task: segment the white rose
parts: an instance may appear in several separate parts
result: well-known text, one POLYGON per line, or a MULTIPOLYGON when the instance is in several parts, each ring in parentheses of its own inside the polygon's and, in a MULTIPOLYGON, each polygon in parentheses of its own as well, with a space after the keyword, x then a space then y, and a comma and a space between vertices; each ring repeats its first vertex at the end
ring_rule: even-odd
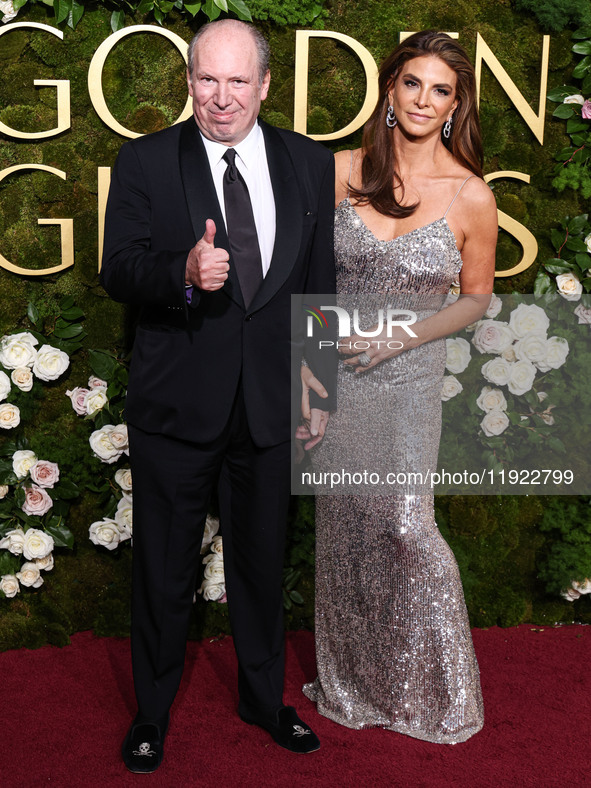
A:
POLYGON ((503 302, 501 298, 496 294, 492 294, 490 303, 485 313, 485 318, 493 318, 497 317, 503 306, 503 302))
POLYGON ((497 357, 485 363, 481 369, 482 374, 487 381, 495 385, 506 385, 510 378, 513 364, 501 357, 497 357))
POLYGON ((20 590, 18 580, 15 575, 3 575, 0 580, 0 590, 4 593, 7 598, 13 598, 20 590))
POLYGON ((93 389, 102 388, 107 389, 109 383, 95 376, 90 376, 88 383, 88 388, 93 389))
POLYGON ((455 376, 444 376, 442 382, 442 388, 441 397, 442 401, 447 401, 459 394, 463 389, 462 385, 455 376))
POLYGON ((573 94, 567 96, 563 99, 563 103, 568 104, 578 104, 583 105, 585 101, 584 97, 580 94, 573 94))
POLYGON ((446 339, 446 348, 447 352, 446 369, 451 373, 455 375, 464 371, 468 365, 471 357, 470 352, 470 345, 465 339, 458 337, 459 338, 446 339))
POLYGON ((0 405, 0 429, 12 429, 18 426, 20 422, 20 411, 18 407, 10 403, 4 403, 0 405))
POLYGON ((574 581, 572 583, 572 587, 576 590, 581 594, 591 593, 591 579, 585 578, 582 582, 574 581))
POLYGON ((586 307, 582 304, 580 304, 574 309, 574 314, 577 315, 579 324, 591 324, 591 307, 586 307))
POLYGON ((494 410, 506 411, 507 407, 507 402, 503 392, 499 389, 494 389, 488 386, 484 386, 476 402, 479 408, 487 413, 494 410))
POLYGON ((25 501, 21 508, 26 514, 40 517, 47 513, 53 505, 53 501, 47 491, 37 485, 34 484, 29 487, 25 488, 25 501))
POLYGON ((566 300, 573 301, 579 300, 583 291, 582 283, 574 273, 570 272, 557 275, 556 282, 558 291, 566 300))
POLYGON ((12 461, 13 469, 16 476, 20 479, 24 478, 29 472, 31 467, 36 463, 38 459, 34 452, 30 450, 18 450, 13 454, 12 461))
POLYGON ((547 340, 543 334, 531 333, 516 341, 513 347, 515 355, 517 360, 524 360, 538 365, 539 362, 543 362, 547 354, 547 340))
POLYGON ((215 553, 213 553, 206 556, 203 560, 203 564, 205 565, 204 574, 205 579, 218 583, 224 583, 224 564, 222 558, 215 553))
POLYGON ((512 365, 510 378, 507 385, 510 392, 515 395, 522 395, 531 389, 537 371, 535 366, 529 362, 521 360, 512 365))
POLYGON ((70 362, 68 355, 64 352, 50 345, 43 345, 38 351, 33 367, 33 372, 36 377, 46 382, 48 381, 55 380, 66 371, 70 362))
POLYGON ((517 360, 513 346, 511 346, 502 352, 504 353, 501 354, 502 358, 512 363, 517 360))
POLYGON ((23 367, 31 367, 36 359, 37 352, 34 346, 38 344, 38 340, 33 335, 28 332, 21 332, 21 333, 5 336, 0 340, 0 363, 7 369, 13 369, 23 367))
POLYGON ((121 453, 129 454, 128 435, 127 424, 119 424, 113 428, 110 434, 110 440, 114 447, 121 453))
POLYGON ((560 593, 562 597, 569 601, 573 601, 577 599, 581 596, 580 592, 579 592, 574 589, 570 588, 560 593))
POLYGON ((44 460, 38 460, 30 469, 31 478, 34 483, 44 488, 53 488, 55 484, 59 481, 60 473, 58 465, 55 463, 44 460))
POLYGON ((513 332, 516 338, 520 338, 529 333, 540 333, 546 335, 550 322, 548 317, 543 309, 535 304, 529 304, 520 303, 511 313, 509 321, 509 326, 513 332))
POLYGON ((0 401, 6 399, 11 390, 10 379, 6 373, 0 370, 0 401))
POLYGON ((226 592, 224 583, 215 583, 204 580, 198 591, 203 595, 204 600, 209 601, 225 601, 224 599, 226 592))
POLYGON ((15 555, 21 555, 23 552, 25 540, 25 534, 21 527, 10 531, 0 541, 0 549, 6 549, 15 555))
POLYGON ((89 391, 85 398, 85 406, 86 412, 89 416, 100 410, 108 403, 108 399, 106 395, 106 389, 100 388, 96 388, 89 391))
POLYGON ((116 471, 114 478, 116 483, 120 486, 122 490, 128 492, 132 490, 132 479, 131 470, 128 468, 121 468, 116 471))
POLYGON ((505 412, 500 410, 492 410, 487 412, 480 425, 484 433, 487 437, 499 436, 510 424, 509 420, 505 412))
POLYGON ((5 498, 9 491, 9 486, 7 485, 0 485, 0 500, 5 498))
POLYGON ((2 23, 6 24, 13 19, 18 15, 18 10, 14 8, 12 0, 0 0, 0 10, 3 14, 2 23))
POLYGON ((38 558, 45 558, 54 548, 54 540, 50 535, 38 529, 30 528, 25 534, 23 550, 23 555, 28 561, 32 561, 38 558))
POLYGON ((48 571, 52 570, 54 567, 54 562, 53 553, 49 553, 49 554, 42 558, 35 559, 35 563, 39 569, 39 570, 48 571))
POLYGON ((219 529, 219 520, 208 514, 206 519, 201 549, 201 554, 206 553, 214 537, 217 533, 219 529))
POLYGON ((26 392, 30 391, 32 389, 34 380, 32 372, 29 367, 18 367, 12 371, 11 376, 12 381, 21 391, 26 392))
POLYGON ((76 387, 72 390, 67 390, 65 395, 70 398, 72 406, 77 415, 83 416, 87 414, 86 403, 86 399, 90 392, 88 389, 81 387, 76 387))
POLYGON ((590 255, 591 253, 591 233, 585 237, 584 241, 587 247, 587 250, 590 255))
POLYGON ((547 350, 545 358, 542 362, 538 362, 536 366, 542 372, 546 372, 552 369, 557 369, 564 364, 569 352, 569 346, 567 340, 562 337, 552 336, 547 341, 547 350))
POLYGON ((114 518, 115 521, 119 527, 121 534, 127 534, 127 538, 130 538, 132 533, 132 524, 133 520, 132 515, 132 506, 131 502, 124 498, 119 501, 114 518))
POLYGON ((114 520, 107 518, 102 518, 104 520, 95 522, 89 527, 89 536, 90 540, 93 544, 103 546, 110 550, 116 549, 122 539, 122 535, 117 524, 114 520))
POLYGON ((221 558, 223 558, 223 540, 221 535, 217 535, 212 539, 211 550, 212 552, 221 558))
POLYGON ((510 346, 514 340, 514 336, 507 323, 490 319, 481 321, 475 331, 472 339, 472 343, 480 353, 500 354, 510 346))
POLYGON ((115 427, 112 425, 105 425, 102 429, 94 431, 89 438, 89 443, 95 455, 102 461, 109 464, 114 463, 120 457, 122 452, 116 448, 111 440, 111 435, 115 427))
POLYGON ((15 573, 22 586, 37 588, 41 586, 44 582, 39 569, 35 562, 27 562, 22 565, 20 572, 15 573))

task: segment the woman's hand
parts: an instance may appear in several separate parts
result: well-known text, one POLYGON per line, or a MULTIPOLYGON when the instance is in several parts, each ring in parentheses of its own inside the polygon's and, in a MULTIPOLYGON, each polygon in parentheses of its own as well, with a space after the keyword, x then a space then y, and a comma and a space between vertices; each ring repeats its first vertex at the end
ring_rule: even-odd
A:
POLYGON ((340 355, 349 357, 343 363, 353 369, 357 375, 373 368, 384 361, 399 355, 405 351, 420 344, 417 337, 412 338, 400 328, 396 327, 389 331, 389 337, 385 332, 381 332, 378 336, 364 337, 357 335, 353 335, 339 340, 338 348, 340 355))

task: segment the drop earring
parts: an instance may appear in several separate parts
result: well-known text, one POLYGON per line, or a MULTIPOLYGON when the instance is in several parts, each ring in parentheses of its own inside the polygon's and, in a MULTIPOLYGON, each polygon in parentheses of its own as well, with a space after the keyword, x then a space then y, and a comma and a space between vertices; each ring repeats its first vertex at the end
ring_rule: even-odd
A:
POLYGON ((445 139, 449 139, 451 135, 452 127, 452 123, 453 113, 451 114, 447 120, 443 127, 443 131, 442 132, 445 139))
POLYGON ((388 128, 394 128, 397 124, 397 120, 395 115, 393 106, 389 105, 387 112, 386 120, 386 124, 388 128))

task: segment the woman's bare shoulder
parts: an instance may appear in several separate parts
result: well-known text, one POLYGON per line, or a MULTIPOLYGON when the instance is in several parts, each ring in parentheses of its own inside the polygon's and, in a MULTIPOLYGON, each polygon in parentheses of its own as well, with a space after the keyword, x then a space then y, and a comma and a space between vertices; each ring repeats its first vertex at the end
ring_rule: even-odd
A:
POLYGON ((343 150, 335 153, 335 193, 337 205, 348 196, 350 178, 356 180, 355 175, 356 171, 360 165, 360 159, 361 149, 354 150, 343 150))

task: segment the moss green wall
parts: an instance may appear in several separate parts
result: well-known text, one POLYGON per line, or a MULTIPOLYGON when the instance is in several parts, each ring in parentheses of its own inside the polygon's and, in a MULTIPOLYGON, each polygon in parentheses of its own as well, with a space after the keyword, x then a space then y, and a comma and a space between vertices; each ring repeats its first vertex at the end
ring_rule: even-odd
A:
MULTIPOLYGON (((71 82, 72 128, 47 141, 20 141, 2 136, 0 144, 0 168, 34 161, 67 171, 66 183, 44 173, 13 176, 0 182, 0 252, 13 263, 36 269, 56 264, 59 256, 58 230, 37 227, 36 217, 75 217, 75 266, 62 274, 24 278, 0 269, 0 335, 28 326, 24 318, 28 301, 33 301, 49 323, 63 294, 71 294, 86 313, 87 348, 121 349, 127 342, 128 315, 105 295, 97 280, 97 166, 111 166, 123 139, 105 127, 91 106, 86 81, 89 62, 100 43, 111 34, 108 10, 88 10, 75 31, 65 28, 63 41, 37 30, 15 31, 0 37, 0 121, 27 132, 56 125, 55 90, 33 88, 33 79, 67 79, 71 82)), ((584 599, 574 605, 545 594, 535 569, 550 536, 539 529, 543 507, 539 498, 473 498, 439 498, 438 519, 460 562, 472 622, 479 626, 591 618, 584 599)), ((70 632, 93 627, 101 634, 127 632, 130 550, 112 555, 88 542, 88 523, 103 516, 99 499, 89 493, 73 507, 70 525, 76 536, 75 553, 59 555, 40 592, 23 591, 16 600, 0 600, 0 648, 65 642, 70 632)), ((351 35, 369 49, 377 62, 396 45, 399 31, 431 27, 460 32, 460 40, 472 56, 478 30, 532 105, 537 108, 542 30, 532 16, 516 14, 508 0, 412 0, 334 0, 319 25, 351 35)), ((526 225, 537 238, 542 258, 553 256, 548 229, 566 214, 579 215, 584 207, 572 190, 558 195, 550 186, 554 152, 565 145, 564 123, 547 118, 544 147, 540 146, 486 66, 483 73, 481 110, 487 171, 518 170, 531 175, 531 185, 505 180, 494 185, 499 207, 526 225)), ((182 57, 162 36, 147 35, 127 38, 110 54, 103 75, 104 94, 111 112, 122 124, 147 133, 170 124, 181 113, 186 96, 182 57)), ((363 70, 353 54, 332 40, 313 40, 311 47, 309 91, 309 132, 323 133, 344 127, 358 111, 366 91, 363 70)), ((78 354, 66 380, 46 389, 45 399, 27 424, 49 452, 63 454, 63 435, 68 434, 68 451, 63 460, 69 474, 80 481, 102 474, 100 462, 89 461, 85 430, 73 420, 64 389, 83 384, 89 372, 85 351, 78 354)), ((272 48, 272 84, 262 115, 273 123, 292 126, 295 29, 261 22, 272 48)), ((288 617, 289 626, 312 625, 312 577, 310 543, 313 518, 308 500, 294 516, 290 561, 305 573, 298 587, 306 599, 304 607, 294 606, 288 617)), ((549 87, 567 82, 573 65, 569 30, 551 35, 549 87)), ((197 604, 193 636, 227 628, 224 611, 218 605, 197 604)), ((498 246, 498 268, 511 268, 521 256, 520 246, 503 232, 498 246)), ((499 280, 498 292, 532 292, 536 265, 516 278, 499 280)), ((54 22, 39 4, 23 12, 16 21, 54 22)), ((194 32, 184 20, 172 18, 165 25, 187 41, 194 32)), ((359 145, 360 133, 340 141, 335 148, 359 145)))

